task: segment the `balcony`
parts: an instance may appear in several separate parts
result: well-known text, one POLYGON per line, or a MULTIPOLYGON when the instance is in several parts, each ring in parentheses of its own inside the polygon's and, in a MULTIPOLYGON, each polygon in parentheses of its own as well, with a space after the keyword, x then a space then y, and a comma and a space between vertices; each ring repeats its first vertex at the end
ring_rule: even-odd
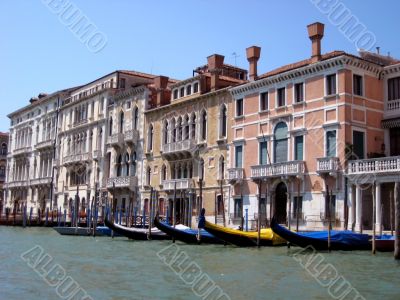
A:
POLYGON ((77 154, 66 156, 63 161, 64 163, 64 165, 70 165, 77 164, 88 163, 92 160, 92 156, 91 153, 85 153, 81 154, 77 154))
POLYGON ((49 139, 44 141, 43 141, 39 143, 36 145, 36 149, 40 151, 41 150, 50 149, 48 148, 53 148, 54 146, 54 140, 49 139))
POLYGON ((25 181, 13 181, 5 184, 5 187, 11 189, 21 188, 25 188, 29 186, 29 184, 30 184, 28 180, 23 180, 25 181))
POLYGON ((227 173, 227 177, 228 181, 232 183, 242 180, 244 176, 244 172, 243 168, 230 168, 232 169, 228 169, 227 173))
POLYGON ((400 116, 400 99, 396 99, 398 100, 386 101, 385 106, 385 110, 384 114, 385 118, 389 118, 396 117, 400 116))
POLYGON ((185 179, 181 179, 165 180, 162 182, 163 186, 163 189, 166 191, 172 191, 175 189, 175 185, 177 190, 188 189, 190 186, 190 181, 193 179, 186 178, 185 179))
POLYGON ((197 144, 195 140, 193 139, 186 139, 188 140, 179 141, 172 143, 164 144, 162 147, 163 156, 168 159, 182 159, 190 157, 192 154, 197 148, 197 144))
POLYGON ((379 158, 360 160, 350 161, 348 165, 347 172, 347 176, 354 180, 359 179, 356 181, 362 180, 363 183, 375 181, 377 177, 380 177, 380 181, 384 181, 385 176, 389 182, 397 181, 399 176, 400 170, 400 156, 394 156, 392 157, 379 158))
POLYGON ((339 158, 337 157, 327 157, 323 158, 317 158, 317 172, 319 175, 328 174, 334 177, 339 170, 340 165, 339 158))
POLYGON ((102 151, 100 150, 95 150, 93 153, 93 160, 98 161, 102 158, 102 151))
POLYGON ((304 161, 290 161, 288 162, 276 163, 269 165, 259 165, 251 167, 251 178, 253 179, 270 178, 279 177, 300 176, 304 175, 305 165, 304 161))
POLYGON ((30 146, 26 147, 24 147, 16 149, 15 149, 13 154, 16 155, 23 155, 28 154, 32 152, 32 147, 30 146))
POLYGON ((125 143, 130 144, 132 145, 137 143, 139 135, 138 131, 133 129, 131 130, 129 130, 124 133, 124 139, 125 143))
POLYGON ((119 177, 109 178, 107 181, 107 189, 112 190, 115 186, 115 189, 126 189, 134 192, 138 184, 138 178, 135 176, 125 176, 123 177, 119 177))
POLYGON ((124 142, 124 134, 122 133, 117 133, 115 134, 114 134, 108 138, 108 145, 109 145, 116 148, 121 148, 123 146, 124 142))
POLYGON ((43 178, 33 179, 30 181, 30 185, 33 186, 40 186, 47 185, 47 186, 51 184, 52 180, 52 177, 45 177, 43 178))

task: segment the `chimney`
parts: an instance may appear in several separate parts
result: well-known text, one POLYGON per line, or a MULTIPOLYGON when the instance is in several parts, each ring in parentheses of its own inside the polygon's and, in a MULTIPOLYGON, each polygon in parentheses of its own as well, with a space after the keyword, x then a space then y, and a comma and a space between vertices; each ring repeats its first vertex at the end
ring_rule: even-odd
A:
POLYGON ((312 57, 311 55, 312 62, 316 62, 320 60, 321 58, 321 41, 324 35, 324 24, 317 22, 307 26, 309 37, 312 42, 312 57))
POLYGON ((29 100, 30 104, 33 104, 39 100, 37 97, 33 97, 29 100))
POLYGON ((224 55, 214 54, 208 57, 207 56, 208 64, 208 69, 211 74, 211 91, 215 91, 219 89, 220 86, 219 81, 219 76, 222 71, 222 69, 224 62, 224 55))
POLYGON ((169 81, 169 77, 163 76, 159 76, 155 78, 154 79, 154 83, 157 95, 156 98, 156 107, 159 107, 165 104, 165 101, 168 99, 165 99, 165 91, 167 87, 169 81))
POLYGON ((252 46, 246 49, 246 51, 247 59, 249 63, 249 77, 251 81, 252 81, 256 80, 258 75, 257 72, 257 63, 260 57, 261 49, 260 47, 256 46, 252 46))

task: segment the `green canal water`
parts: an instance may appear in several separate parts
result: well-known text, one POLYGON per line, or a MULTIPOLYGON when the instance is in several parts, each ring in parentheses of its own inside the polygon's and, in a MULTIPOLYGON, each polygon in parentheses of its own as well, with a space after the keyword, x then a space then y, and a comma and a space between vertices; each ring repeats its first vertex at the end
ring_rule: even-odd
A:
MULTIPOLYGON (((103 237, 93 238, 60 236, 51 229, 41 228, 23 228, 0 227, 0 299, 60 299, 56 293, 56 287, 51 287, 21 258, 21 254, 38 245, 48 254, 53 257, 52 263, 62 266, 69 275, 94 299, 202 299, 193 293, 192 286, 188 285, 163 262, 157 255, 159 251, 171 245, 171 241, 159 242, 155 241, 149 242, 130 241, 123 238, 113 238, 103 237)), ((254 249, 244 249, 212 245, 194 246, 177 243, 180 250, 187 254, 191 261, 197 263, 203 273, 208 275, 231 299, 332 299, 328 292, 328 287, 322 287, 292 256, 300 249, 292 247, 289 251, 286 247, 254 249)), ((366 299, 400 299, 400 264, 394 261, 391 254, 379 254, 374 257, 368 252, 335 252, 322 254, 325 264, 330 264, 366 299)), ((306 258, 306 253, 294 257, 306 258)))

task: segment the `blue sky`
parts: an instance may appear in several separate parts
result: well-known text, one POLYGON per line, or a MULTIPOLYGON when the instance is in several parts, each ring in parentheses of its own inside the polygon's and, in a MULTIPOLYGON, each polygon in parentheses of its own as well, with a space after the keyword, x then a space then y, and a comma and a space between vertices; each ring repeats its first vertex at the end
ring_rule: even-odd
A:
MULTIPOLYGON (((51 11, 45 3, 49 1, 59 2, 63 0, 2 0, 0 4, 0 53, 1 83, 0 96, 2 107, 0 111, 0 131, 7 131, 9 126, 7 114, 27 104, 29 99, 41 92, 50 92, 88 82, 117 69, 135 70, 170 76, 179 79, 190 77, 194 68, 205 63, 208 55, 218 53, 225 55, 225 62, 247 68, 245 48, 252 45, 262 46, 261 58, 259 62, 259 73, 263 73, 276 67, 310 57, 310 42, 307 36, 306 25, 316 21, 326 24, 322 51, 343 50, 356 54, 356 45, 347 38, 310 0, 284 1, 240 0, 154 0, 150 1, 122 0, 64 0, 72 3, 107 37, 107 43, 101 51, 93 53, 59 20, 59 16, 51 11), (238 55, 235 63, 234 52, 238 55)), ((400 45, 397 41, 396 29, 400 27, 400 19, 398 15, 400 4, 398 0, 374 1, 338 0, 374 35, 382 53, 390 52, 392 56, 400 57, 400 45)))

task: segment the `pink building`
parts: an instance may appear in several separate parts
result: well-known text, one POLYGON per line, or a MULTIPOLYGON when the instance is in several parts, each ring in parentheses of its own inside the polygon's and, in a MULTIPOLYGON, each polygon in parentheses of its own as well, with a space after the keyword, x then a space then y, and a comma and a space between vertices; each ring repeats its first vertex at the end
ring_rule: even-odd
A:
POLYGON ((389 228, 389 195, 400 169, 400 157, 389 157, 400 155, 399 140, 400 106, 399 61, 387 56, 365 52, 357 56, 340 51, 321 54, 321 43, 324 33, 324 24, 314 23, 307 27, 312 47, 310 58, 278 68, 261 75, 257 75, 257 62, 260 56, 261 48, 254 46, 247 49, 247 56, 250 66, 250 82, 230 89, 234 98, 235 114, 232 123, 232 143, 230 148, 228 177, 232 187, 229 209, 231 225, 237 225, 247 213, 251 226, 259 215, 264 225, 274 214, 282 224, 290 222, 293 227, 299 220, 299 227, 320 228, 326 225, 329 217, 334 227, 358 230, 372 228, 372 184, 376 181, 377 217, 378 227, 383 223, 384 229, 389 228), (258 197, 260 197, 261 209, 258 215, 258 197))

